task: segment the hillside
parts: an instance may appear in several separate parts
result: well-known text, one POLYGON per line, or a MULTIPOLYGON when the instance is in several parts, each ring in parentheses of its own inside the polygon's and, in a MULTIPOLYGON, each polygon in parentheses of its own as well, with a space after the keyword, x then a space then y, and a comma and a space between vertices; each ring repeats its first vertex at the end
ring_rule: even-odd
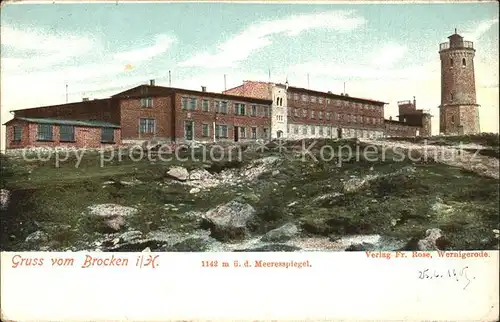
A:
POLYGON ((139 150, 124 150, 120 159, 116 151, 103 153, 84 150, 81 160, 73 153, 57 167, 54 155, 46 161, 39 160, 27 161, 20 156, 2 156, 2 209, 0 215, 2 230, 1 249, 12 251, 30 250, 169 251, 332 251, 356 250, 498 249, 499 210, 498 161, 498 135, 461 138, 445 137, 431 138, 427 141, 397 138, 376 141, 342 140, 316 140, 285 142, 272 142, 265 145, 241 145, 229 157, 230 146, 215 149, 210 145, 182 151, 177 159, 160 160, 158 151, 150 152, 150 160, 139 150))

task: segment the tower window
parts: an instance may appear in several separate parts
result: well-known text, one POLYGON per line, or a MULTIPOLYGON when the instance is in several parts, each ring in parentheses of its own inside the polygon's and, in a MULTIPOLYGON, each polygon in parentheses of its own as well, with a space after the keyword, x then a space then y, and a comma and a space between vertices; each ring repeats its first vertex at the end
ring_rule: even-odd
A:
POLYGON ((453 100, 454 98, 454 96, 452 92, 450 95, 450 100, 453 100))
POLYGON ((465 67, 466 65, 466 60, 464 57, 462 60, 462 67, 465 67))
POLYGON ((453 66, 453 59, 450 59, 450 66, 453 66))

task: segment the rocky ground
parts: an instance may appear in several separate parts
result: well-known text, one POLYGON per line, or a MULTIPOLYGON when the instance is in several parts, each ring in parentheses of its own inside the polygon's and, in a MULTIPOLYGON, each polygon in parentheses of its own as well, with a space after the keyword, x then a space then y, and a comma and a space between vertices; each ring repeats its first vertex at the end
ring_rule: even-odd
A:
POLYGON ((265 146, 245 146, 240 160, 222 158, 219 162, 200 157, 200 151, 187 151, 187 155, 198 156, 180 161, 138 160, 131 158, 111 161, 101 167, 98 153, 90 153, 76 166, 71 158, 56 167, 52 161, 24 161, 19 158, 2 156, 2 176, 0 198, 2 229, 1 250, 91 251, 348 251, 373 250, 498 249, 499 228, 498 219, 498 156, 489 152, 476 153, 473 149, 488 150, 490 146, 480 145, 461 147, 437 140, 427 148, 423 143, 392 139, 382 141, 334 140, 302 141, 270 143, 265 146))

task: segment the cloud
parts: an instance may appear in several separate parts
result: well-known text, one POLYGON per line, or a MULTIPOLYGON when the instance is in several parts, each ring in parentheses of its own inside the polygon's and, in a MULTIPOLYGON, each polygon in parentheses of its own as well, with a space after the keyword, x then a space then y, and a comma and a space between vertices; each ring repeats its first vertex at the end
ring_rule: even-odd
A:
POLYGON ((165 53, 176 40, 176 38, 168 35, 157 35, 155 38, 155 43, 151 46, 128 51, 118 53, 114 55, 114 59, 126 62, 133 62, 135 63, 143 61, 148 60, 161 54, 165 53))
POLYGON ((281 19, 270 21, 266 21, 251 25, 240 33, 218 46, 218 49, 216 53, 205 52, 197 54, 187 60, 180 63, 179 66, 204 67, 210 68, 229 67, 235 67, 240 62, 248 58, 250 54, 260 49, 272 44, 271 36, 283 34, 290 37, 295 36, 307 30, 322 29, 341 31, 347 31, 355 29, 366 22, 362 17, 354 16, 352 11, 334 11, 314 14, 296 15, 281 19))
POLYGON ((407 46, 401 45, 394 43, 388 43, 390 44, 383 45, 378 52, 375 53, 372 58, 372 64, 375 65, 385 67, 391 67, 400 60, 404 57, 408 50, 407 46))
POLYGON ((299 75, 303 75, 308 74, 318 76, 328 76, 332 78, 369 79, 381 79, 385 80, 400 79, 429 79, 437 70, 433 63, 406 67, 407 68, 395 69, 389 69, 384 66, 376 67, 369 65, 347 64, 343 64, 316 62, 309 62, 301 64, 295 65, 289 68, 289 73, 293 73, 299 75))
POLYGON ((496 24, 498 24, 499 20, 500 19, 487 19, 489 20, 484 20, 477 23, 474 27, 467 31, 463 35, 466 40, 475 41, 477 41, 486 33, 496 24))
POLYGON ((7 26, 2 26, 1 30, 2 44, 6 53, 2 53, 2 63, 7 65, 1 69, 12 71, 16 71, 20 69, 37 69, 50 67, 56 64, 64 64, 71 60, 72 57, 81 56, 100 47, 96 40, 90 36, 51 32, 41 29, 29 29, 23 30, 7 26))

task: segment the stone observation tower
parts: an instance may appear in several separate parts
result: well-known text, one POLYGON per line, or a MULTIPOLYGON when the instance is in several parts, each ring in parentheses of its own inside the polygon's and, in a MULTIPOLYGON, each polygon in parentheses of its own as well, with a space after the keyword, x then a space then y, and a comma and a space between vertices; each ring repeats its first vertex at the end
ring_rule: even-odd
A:
POLYGON ((441 94, 440 117, 440 132, 446 135, 474 134, 480 132, 479 119, 479 106, 476 102, 476 97, 474 65, 475 50, 472 41, 466 41, 458 34, 455 28, 455 33, 449 37, 449 42, 441 43, 439 50, 441 65, 441 94))

